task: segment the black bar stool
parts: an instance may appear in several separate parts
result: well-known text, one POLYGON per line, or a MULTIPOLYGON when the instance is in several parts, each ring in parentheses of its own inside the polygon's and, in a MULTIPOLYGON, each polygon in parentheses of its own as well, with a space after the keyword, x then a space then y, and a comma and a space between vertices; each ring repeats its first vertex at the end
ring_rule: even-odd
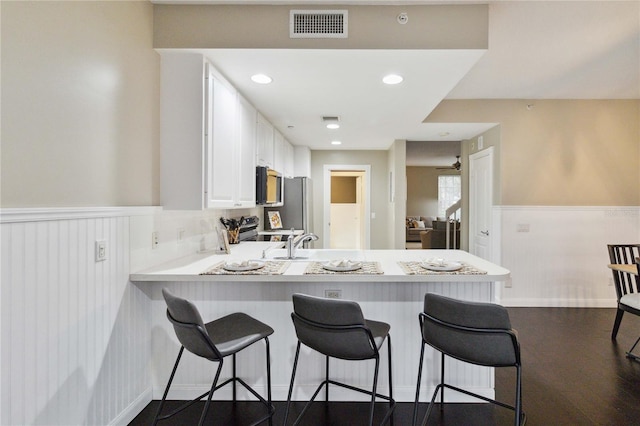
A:
POLYGON ((196 306, 187 300, 175 296, 166 289, 162 289, 163 295, 167 304, 167 317, 172 324, 179 341, 182 344, 155 418, 153 424, 173 416, 188 407, 208 396, 206 403, 200 418, 199 425, 203 424, 214 392, 231 382, 233 389, 233 400, 236 401, 236 382, 241 384, 267 408, 267 413, 251 425, 256 425, 267 420, 272 424, 272 417, 275 410, 271 400, 271 387, 269 337, 274 331, 271 327, 243 313, 234 313, 205 324, 196 306), (191 401, 187 402, 172 412, 161 416, 161 412, 183 352, 185 348, 196 355, 218 363, 216 374, 210 390, 191 401), (244 381, 236 376, 236 354, 245 348, 263 339, 266 345, 267 379, 267 396, 266 400, 253 389, 244 381), (232 354, 232 377, 221 384, 217 385, 223 365, 224 358, 232 354))
POLYGON ((515 425, 525 424, 525 416, 522 410, 521 383, 521 369, 520 348, 516 333, 511 327, 508 312, 504 307, 496 304, 466 302, 434 294, 426 293, 424 300, 424 311, 418 315, 422 334, 422 341, 413 418, 413 426, 417 423, 419 395, 425 347, 426 343, 441 352, 441 363, 440 382, 435 389, 422 424, 426 424, 437 396, 440 391, 440 407, 442 411, 444 400, 444 388, 448 388, 515 411, 515 425), (445 383, 444 378, 445 355, 466 362, 482 366, 499 367, 516 367, 516 386, 515 407, 445 383))
POLYGON ((298 425, 303 416, 322 388, 326 386, 326 401, 329 401, 329 384, 335 385, 371 396, 369 425, 373 424, 376 397, 389 401, 390 405, 381 424, 385 424, 391 416, 395 407, 392 392, 391 347, 389 332, 390 328, 389 324, 364 319, 360 306, 356 302, 315 297, 301 294, 293 294, 294 311, 292 317, 298 340, 287 401, 287 405, 283 424, 286 426, 301 346, 302 342, 310 348, 326 356, 325 368, 326 378, 318 387, 293 424, 298 425), (375 370, 372 391, 363 389, 329 379, 329 357, 347 360, 375 360, 375 370), (376 393, 379 367, 379 351, 386 338, 388 347, 389 397, 376 393))

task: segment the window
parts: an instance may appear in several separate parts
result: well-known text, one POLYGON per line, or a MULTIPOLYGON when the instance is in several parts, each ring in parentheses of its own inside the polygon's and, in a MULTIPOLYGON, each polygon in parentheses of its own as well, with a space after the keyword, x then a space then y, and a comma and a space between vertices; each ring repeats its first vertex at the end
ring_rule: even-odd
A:
POLYGON ((461 175, 440 175, 438 178, 438 216, 443 218, 446 214, 446 209, 458 201, 461 197, 461 175))

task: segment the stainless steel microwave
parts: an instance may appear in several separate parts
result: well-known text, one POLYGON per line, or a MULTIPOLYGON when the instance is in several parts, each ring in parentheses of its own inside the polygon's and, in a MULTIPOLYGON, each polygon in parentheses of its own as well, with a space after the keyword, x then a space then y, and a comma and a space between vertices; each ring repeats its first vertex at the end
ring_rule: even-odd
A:
POLYGON ((281 174, 267 167, 259 166, 256 169, 256 204, 261 205, 279 204, 282 203, 282 178, 281 174))

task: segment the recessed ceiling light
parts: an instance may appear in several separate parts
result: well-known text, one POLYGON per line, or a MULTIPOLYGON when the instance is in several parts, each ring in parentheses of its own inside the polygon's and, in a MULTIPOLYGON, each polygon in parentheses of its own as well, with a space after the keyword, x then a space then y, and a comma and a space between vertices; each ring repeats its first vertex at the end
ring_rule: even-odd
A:
POLYGON ((395 74, 390 74, 383 77, 383 81, 385 84, 392 85, 398 84, 402 82, 403 81, 403 77, 399 75, 395 74))
POLYGON ((440 132, 439 135, 439 136, 444 137, 450 135, 450 133, 446 131, 442 131, 444 132, 440 132))
POLYGON ((268 84, 272 82, 272 78, 264 74, 256 74, 252 76, 251 75, 251 80, 256 83, 261 84, 268 84))
POLYGON ((340 128, 340 125, 337 123, 330 123, 325 126, 329 129, 336 129, 340 128))
POLYGON ((343 143, 340 141, 335 140, 330 143, 333 145, 340 145, 343 143))

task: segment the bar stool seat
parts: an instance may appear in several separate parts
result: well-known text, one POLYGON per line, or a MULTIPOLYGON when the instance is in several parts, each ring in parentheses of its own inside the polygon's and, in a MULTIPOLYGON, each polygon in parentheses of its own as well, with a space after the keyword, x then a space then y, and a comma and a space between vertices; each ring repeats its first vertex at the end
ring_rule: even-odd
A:
POLYGON ((373 424, 376 397, 389 401, 389 407, 381 424, 385 424, 390 418, 395 407, 392 391, 391 345, 389 331, 391 327, 387 323, 364 319, 360 306, 355 302, 343 300, 329 299, 300 294, 293 294, 294 311, 291 315, 298 340, 287 401, 287 405, 283 424, 286 425, 291 402, 296 372, 299 359, 301 343, 325 356, 325 379, 318 387, 293 424, 298 424, 324 385, 326 393, 325 400, 329 402, 329 384, 335 385, 371 396, 369 425, 373 424), (375 360, 373 386, 371 391, 329 379, 329 357, 346 360, 375 360), (388 350, 389 396, 376 393, 379 367, 379 350, 386 339, 388 350))
POLYGON ((271 400, 271 387, 269 337, 274 331, 271 327, 243 313, 234 313, 204 324, 201 316, 195 305, 188 300, 175 296, 168 289, 163 289, 162 293, 167 304, 167 317, 172 324, 177 337, 182 345, 179 352, 154 420, 153 425, 160 421, 171 417, 207 396, 207 400, 198 425, 203 424, 214 392, 226 385, 231 383, 233 387, 233 401, 236 402, 236 383, 240 384, 259 400, 267 409, 267 413, 251 424, 256 425, 267 420, 272 424, 272 417, 275 410, 271 400), (191 353, 214 362, 218 363, 216 374, 209 391, 192 400, 187 402, 172 412, 161 416, 161 412, 185 348, 191 353), (267 382, 267 399, 263 398, 243 380, 236 376, 236 353, 261 340, 265 340, 266 350, 267 382), (217 384, 219 379, 225 357, 232 355, 232 377, 219 385, 217 384))

